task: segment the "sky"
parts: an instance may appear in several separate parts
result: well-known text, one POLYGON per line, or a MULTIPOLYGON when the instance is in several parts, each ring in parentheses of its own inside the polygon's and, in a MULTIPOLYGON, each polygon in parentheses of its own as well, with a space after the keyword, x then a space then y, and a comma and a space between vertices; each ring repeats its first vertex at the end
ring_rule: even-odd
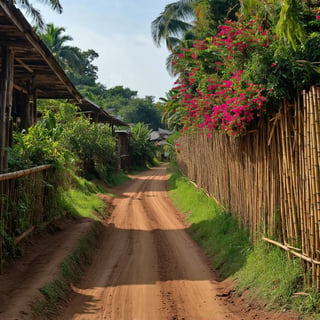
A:
POLYGON ((173 87, 174 79, 168 73, 166 69, 166 59, 169 53, 164 44, 159 48, 154 45, 151 35, 151 23, 164 9, 166 4, 173 2, 166 0, 97 0, 93 1, 85 0, 59 0, 63 7, 63 14, 55 13, 49 6, 44 6, 37 1, 33 5, 39 8, 46 23, 53 23, 58 27, 64 27, 66 30, 65 34, 72 37, 73 41, 66 44, 78 47, 82 50, 94 49, 100 56, 92 62, 98 67, 98 81, 108 88, 120 85, 138 92, 138 97, 153 96, 157 99, 164 96, 173 87))

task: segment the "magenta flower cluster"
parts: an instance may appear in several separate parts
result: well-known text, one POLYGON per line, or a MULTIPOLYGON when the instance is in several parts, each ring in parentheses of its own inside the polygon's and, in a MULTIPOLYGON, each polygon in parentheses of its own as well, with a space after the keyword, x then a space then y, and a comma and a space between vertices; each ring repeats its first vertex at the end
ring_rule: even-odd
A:
MULTIPOLYGON (((251 83, 246 77, 246 70, 250 55, 257 54, 269 46, 275 38, 270 31, 264 30, 256 19, 249 22, 238 22, 227 20, 224 25, 220 26, 218 35, 210 39, 204 40, 196 40, 191 49, 185 49, 173 62, 175 71, 179 76, 174 89, 178 94, 174 97, 187 112, 183 120, 185 130, 196 129, 200 131, 205 130, 210 134, 214 129, 235 137, 246 131, 248 124, 265 112, 264 104, 266 100, 264 94, 266 90, 263 85, 251 83)), ((274 63, 269 67, 275 67, 274 63)))

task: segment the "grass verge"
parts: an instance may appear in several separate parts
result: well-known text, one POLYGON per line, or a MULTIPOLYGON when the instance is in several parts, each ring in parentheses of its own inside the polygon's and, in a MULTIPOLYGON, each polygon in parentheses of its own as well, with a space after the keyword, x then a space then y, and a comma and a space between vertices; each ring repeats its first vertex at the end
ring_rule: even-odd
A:
POLYGON ((253 246, 247 231, 242 229, 234 218, 225 210, 218 205, 212 198, 208 198, 204 192, 200 191, 183 176, 175 166, 171 166, 169 182, 169 194, 177 209, 186 215, 186 219, 190 224, 189 231, 194 240, 201 246, 212 260, 214 265, 221 275, 222 279, 231 276, 235 281, 237 294, 241 294, 248 289, 249 299, 262 301, 267 307, 298 312, 303 319, 314 320, 320 320, 320 294, 312 290, 305 290, 302 284, 303 271, 299 259, 288 259, 287 253, 276 247, 270 246, 262 241, 253 246), (295 293, 304 291, 304 295, 295 295, 295 293))
POLYGON ((55 317, 59 307, 65 301, 72 291, 70 284, 79 280, 81 276, 85 266, 90 264, 99 236, 103 227, 100 220, 107 216, 106 205, 104 201, 97 196, 97 194, 104 194, 108 193, 107 189, 101 184, 96 184, 72 174, 71 179, 72 179, 71 188, 62 192, 61 199, 61 206, 68 215, 75 219, 88 218, 92 220, 91 228, 80 239, 78 245, 70 255, 66 257, 60 267, 58 272, 53 281, 40 288, 40 297, 36 299, 32 305, 32 314, 35 319, 49 319, 55 317))
POLYGON ((72 187, 66 191, 63 192, 62 197, 62 206, 67 213, 71 216, 75 218, 89 218, 95 220, 100 220, 100 218, 104 218, 107 214, 105 210, 105 204, 103 200, 97 197, 97 194, 102 193, 109 193, 101 184, 95 184, 85 179, 81 178, 77 176, 72 176, 72 187))
POLYGON ((94 251, 96 245, 102 228, 102 224, 96 221, 92 225, 91 229, 84 235, 80 239, 79 244, 73 252, 73 253, 66 257, 66 258, 60 266, 59 272, 53 281, 40 288, 41 297, 37 298, 32 305, 32 314, 34 319, 49 319, 55 316, 61 303, 65 301, 72 291, 70 284, 79 280, 82 274, 84 266, 90 264, 94 251))
POLYGON ((169 179, 169 194, 175 205, 182 213, 186 214, 186 219, 190 224, 189 230, 191 235, 204 249, 209 256, 213 258, 214 265, 219 271, 222 277, 225 278, 236 272, 245 264, 248 253, 253 249, 250 241, 248 232, 240 228, 237 221, 225 210, 215 202, 212 198, 208 198, 206 194, 202 191, 197 190, 186 178, 185 179, 175 167, 169 179))

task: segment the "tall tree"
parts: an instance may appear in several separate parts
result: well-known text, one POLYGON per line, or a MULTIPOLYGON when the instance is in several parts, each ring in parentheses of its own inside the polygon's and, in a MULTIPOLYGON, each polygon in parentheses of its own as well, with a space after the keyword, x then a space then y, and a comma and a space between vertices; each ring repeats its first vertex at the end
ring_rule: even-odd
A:
POLYGON ((178 1, 168 4, 160 15, 152 22, 151 27, 152 36, 155 43, 158 47, 163 40, 170 52, 176 51, 176 49, 182 45, 180 45, 181 41, 188 39, 192 34, 192 38, 204 38, 213 34, 216 30, 217 25, 223 22, 224 18, 235 19, 235 14, 240 7, 239 0, 178 0, 178 1))
POLYGON ((156 130, 161 126, 161 111, 159 106, 154 103, 154 98, 150 96, 146 96, 145 98, 140 98, 130 99, 127 105, 119 110, 119 114, 124 122, 131 123, 136 123, 141 122, 149 126, 149 128, 156 130))
POLYGON ((81 66, 81 56, 78 48, 67 45, 66 46, 66 42, 74 40, 71 36, 64 34, 65 28, 61 27, 56 27, 53 23, 47 24, 44 30, 39 32, 40 37, 47 46, 52 53, 63 68, 67 72, 71 70, 80 72, 81 66))
POLYGON ((195 39, 203 39, 216 33, 218 25, 224 22, 225 19, 236 19, 236 13, 240 7, 239 0, 180 0, 166 6, 164 10, 151 24, 151 30, 153 39, 156 45, 160 46, 163 40, 166 44, 167 48, 171 52, 167 59, 166 66, 169 74, 173 75, 172 62, 178 54, 182 52, 183 48, 191 48, 195 39))
POLYGON ((101 87, 101 84, 97 85, 96 81, 98 78, 98 67, 93 64, 94 59, 99 57, 98 53, 92 49, 87 50, 83 51, 75 46, 74 51, 76 55, 78 61, 77 68, 72 69, 69 71, 67 73, 74 84, 75 85, 82 88, 86 86, 96 86, 101 87))
MULTIPOLYGON (((43 19, 39 10, 34 7, 32 3, 28 0, 6 0, 6 1, 9 5, 13 5, 18 7, 25 11, 27 15, 31 16, 31 17, 39 28, 41 28, 45 27, 45 24, 43 19)), ((37 1, 45 4, 50 6, 53 10, 59 13, 62 13, 62 7, 59 0, 37 0, 37 1)))

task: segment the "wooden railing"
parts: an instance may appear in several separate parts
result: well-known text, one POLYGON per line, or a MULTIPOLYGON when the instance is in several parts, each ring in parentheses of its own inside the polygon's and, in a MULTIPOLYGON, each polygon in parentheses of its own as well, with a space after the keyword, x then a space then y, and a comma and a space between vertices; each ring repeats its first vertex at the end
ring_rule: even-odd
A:
POLYGON ((16 250, 16 246, 23 238, 34 230, 34 228, 42 224, 48 220, 45 210, 48 200, 48 188, 52 187, 47 184, 47 175, 51 165, 44 165, 11 173, 0 174, 0 263, 0 272, 2 269, 2 265, 7 255, 12 254, 11 250, 16 250))

